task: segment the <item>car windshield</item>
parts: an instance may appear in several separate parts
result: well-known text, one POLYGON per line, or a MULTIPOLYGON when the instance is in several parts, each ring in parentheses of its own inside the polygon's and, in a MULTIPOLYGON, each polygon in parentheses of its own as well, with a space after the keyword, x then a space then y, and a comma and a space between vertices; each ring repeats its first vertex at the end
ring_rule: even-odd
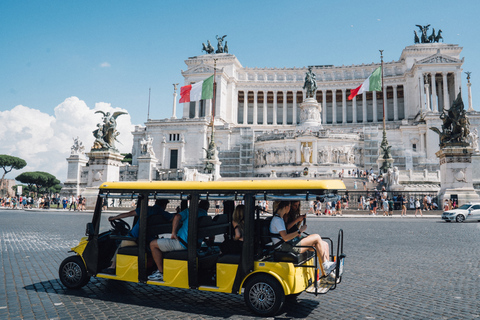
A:
POLYGON ((466 209, 470 208, 471 205, 469 204, 465 204, 461 206, 457 209, 459 209, 468 210, 466 209))

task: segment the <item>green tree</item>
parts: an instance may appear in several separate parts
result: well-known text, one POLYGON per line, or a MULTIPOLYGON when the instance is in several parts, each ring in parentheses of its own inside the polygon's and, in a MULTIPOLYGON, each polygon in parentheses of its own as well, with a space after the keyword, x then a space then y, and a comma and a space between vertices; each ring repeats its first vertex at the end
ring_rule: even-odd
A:
POLYGON ((2 193, 4 189, 4 179, 7 173, 11 172, 13 169, 18 170, 22 169, 23 168, 27 165, 26 161, 20 158, 8 155, 4 154, 0 155, 0 166, 4 171, 4 172, 0 181, 0 193, 2 193))
POLYGON ((131 165, 132 163, 132 153, 121 153, 123 154, 120 154, 124 156, 124 160, 123 158, 122 163, 127 163, 131 165))
POLYGON ((37 171, 35 172, 25 172, 21 174, 15 178, 18 182, 24 183, 31 187, 35 187, 37 194, 43 191, 46 192, 50 192, 49 188, 55 187, 60 184, 60 181, 54 176, 46 172, 37 171))

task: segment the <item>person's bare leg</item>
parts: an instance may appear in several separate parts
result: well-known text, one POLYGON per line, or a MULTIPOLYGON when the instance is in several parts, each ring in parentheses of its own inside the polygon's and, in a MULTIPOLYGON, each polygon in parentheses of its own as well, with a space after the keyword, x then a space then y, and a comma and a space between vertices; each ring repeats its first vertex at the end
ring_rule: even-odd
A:
POLYGON ((158 244, 156 240, 152 240, 154 241, 150 242, 150 247, 152 254, 152 256, 159 271, 159 272, 163 273, 163 255, 158 246, 158 244))

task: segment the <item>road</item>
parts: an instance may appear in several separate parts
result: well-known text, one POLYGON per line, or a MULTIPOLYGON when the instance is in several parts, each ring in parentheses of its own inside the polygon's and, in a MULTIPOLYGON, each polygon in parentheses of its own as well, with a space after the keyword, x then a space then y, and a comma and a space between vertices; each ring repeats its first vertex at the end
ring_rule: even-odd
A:
MULTIPOLYGON (((480 319, 480 223, 443 223, 440 218, 360 217, 308 217, 308 232, 336 238, 338 228, 343 228, 345 235, 344 251, 347 255, 343 280, 336 290, 318 297, 304 293, 295 301, 288 302, 279 319, 480 319)), ((242 295, 221 294, 126 283, 93 278, 87 286, 80 290, 66 290, 58 280, 58 267, 63 259, 69 255, 68 251, 83 236, 86 222, 90 221, 91 213, 85 212, 0 210, 0 233, 1 261, 0 292, 0 319, 236 319, 256 319, 245 306, 242 295)))

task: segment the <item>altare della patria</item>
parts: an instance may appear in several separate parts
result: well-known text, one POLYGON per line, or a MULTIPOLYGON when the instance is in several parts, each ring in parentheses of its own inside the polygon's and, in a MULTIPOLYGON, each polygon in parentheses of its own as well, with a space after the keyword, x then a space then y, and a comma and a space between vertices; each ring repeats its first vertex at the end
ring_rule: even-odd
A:
POLYGON ((92 126, 95 142, 89 153, 76 139, 68 163, 68 174, 63 193, 82 194, 97 187, 102 181, 173 180, 205 180, 231 178, 265 178, 305 176, 311 178, 325 178, 338 177, 339 172, 370 170, 383 174, 390 190, 405 191, 422 190, 446 195, 445 190, 464 188, 469 190, 465 199, 474 199, 480 187, 478 136, 480 113, 472 108, 470 73, 463 71, 462 46, 443 42, 442 30, 429 32, 430 26, 416 25, 420 30, 414 30, 413 41, 400 52, 398 60, 357 65, 314 65, 305 67, 259 68, 243 67, 238 57, 228 51, 227 36, 216 36, 217 49, 208 41, 191 50, 201 53, 185 59, 186 69, 181 71, 185 85, 197 83, 214 75, 214 98, 178 104, 178 83, 173 86, 173 101, 163 101, 164 108, 172 108, 172 117, 164 119, 150 119, 131 133, 121 131, 122 135, 133 134, 132 164, 121 163, 122 157, 113 145, 118 134, 115 121, 122 113, 103 114, 103 122, 92 126), (382 65, 383 91, 366 91, 349 100, 348 95, 382 65), (462 95, 468 95, 467 108, 457 111, 462 95), (467 75, 468 93, 461 92, 463 74, 467 75), (448 169, 442 168, 442 163, 461 163, 448 169), (442 173, 453 177, 446 187, 442 173), (455 125, 461 112, 464 127, 455 125), (177 104, 182 107, 181 118, 176 117, 177 104), (448 139, 452 135, 462 136, 454 143, 448 139), (465 147, 469 157, 459 158, 465 147))

